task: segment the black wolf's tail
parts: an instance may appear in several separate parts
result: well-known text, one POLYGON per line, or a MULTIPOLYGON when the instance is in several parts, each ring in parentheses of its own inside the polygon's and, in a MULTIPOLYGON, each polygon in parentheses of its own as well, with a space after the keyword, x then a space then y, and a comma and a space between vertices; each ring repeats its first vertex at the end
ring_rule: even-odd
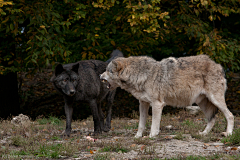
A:
POLYGON ((111 58, 106 61, 108 63, 109 63, 116 58, 121 57, 123 57, 123 53, 120 51, 116 49, 117 50, 113 50, 113 52, 111 54, 111 58))

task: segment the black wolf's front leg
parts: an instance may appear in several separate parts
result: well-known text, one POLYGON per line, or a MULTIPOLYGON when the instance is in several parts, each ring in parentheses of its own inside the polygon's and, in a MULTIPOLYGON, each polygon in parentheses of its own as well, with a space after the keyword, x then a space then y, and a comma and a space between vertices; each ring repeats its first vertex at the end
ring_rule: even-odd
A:
POLYGON ((66 121, 66 127, 65 134, 68 136, 70 136, 71 130, 71 124, 72 118, 73 108, 72 106, 73 102, 73 98, 71 97, 64 97, 65 104, 64 109, 65 107, 66 121))
POLYGON ((107 96, 107 103, 108 113, 106 118, 106 122, 104 127, 104 131, 107 132, 111 129, 111 125, 112 113, 112 107, 114 99, 114 98, 116 91, 116 90, 109 92, 107 96))
POLYGON ((91 100, 89 104, 90 104, 91 111, 93 116, 94 126, 94 134, 96 134, 101 133, 102 129, 101 128, 100 121, 100 117, 98 111, 97 103, 96 100, 91 100))

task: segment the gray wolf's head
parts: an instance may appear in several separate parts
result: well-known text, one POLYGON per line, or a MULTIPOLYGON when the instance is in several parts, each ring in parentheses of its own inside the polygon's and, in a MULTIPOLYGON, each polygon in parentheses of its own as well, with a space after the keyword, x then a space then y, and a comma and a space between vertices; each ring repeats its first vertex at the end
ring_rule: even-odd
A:
POLYGON ((110 62, 107 67, 105 72, 100 75, 101 82, 108 83, 107 87, 111 90, 113 90, 123 85, 123 83, 126 83, 126 81, 128 78, 123 72, 126 65, 124 61, 125 58, 121 57, 119 57, 110 62))
POLYGON ((52 81, 58 89, 64 93, 65 94, 69 96, 73 96, 76 92, 76 88, 78 84, 79 78, 78 73, 79 63, 73 65, 71 69, 64 69, 62 65, 60 64, 57 65, 55 69, 55 76, 53 80, 52 81))

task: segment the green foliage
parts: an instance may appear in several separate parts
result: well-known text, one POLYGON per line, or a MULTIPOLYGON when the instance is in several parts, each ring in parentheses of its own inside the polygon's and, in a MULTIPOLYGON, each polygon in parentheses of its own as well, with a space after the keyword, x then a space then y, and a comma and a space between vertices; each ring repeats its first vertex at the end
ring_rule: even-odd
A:
POLYGON ((239 1, 235 0, 231 1, 219 1, 193 0, 189 1, 159 0, 143 0, 141 1, 129 0, 120 1, 116 0, 73 0, 55 1, 17 0, 13 2, 8 2, 0 1, 0 36, 6 38, 0 44, 0 74, 18 71, 26 71, 30 68, 36 69, 44 67, 50 64, 55 65, 55 62, 68 63, 86 59, 95 59, 106 60, 113 49, 121 49, 126 56, 135 55, 149 55, 159 60, 168 56, 183 56, 201 54, 207 54, 217 62, 222 64, 227 69, 234 71, 240 70, 240 47, 239 43, 240 39, 240 25, 238 18, 240 12, 239 5, 239 1))

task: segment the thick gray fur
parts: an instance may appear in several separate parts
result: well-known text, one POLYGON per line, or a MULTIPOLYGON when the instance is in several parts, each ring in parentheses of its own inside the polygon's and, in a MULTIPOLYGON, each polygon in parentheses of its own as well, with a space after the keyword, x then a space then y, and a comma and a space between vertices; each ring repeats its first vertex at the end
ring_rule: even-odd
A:
POLYGON ((150 135, 152 137, 158 135, 162 111, 163 107, 166 105, 181 107, 192 105, 193 103, 197 103, 204 113, 208 121, 207 127, 199 134, 206 134, 210 132, 215 122, 215 115, 218 109, 223 113, 227 120, 227 131, 222 134, 227 136, 232 134, 234 123, 234 117, 227 107, 225 100, 225 94, 227 87, 225 76, 222 66, 214 62, 206 55, 197 55, 199 56, 194 56, 178 58, 171 57, 158 61, 157 61, 152 58, 144 56, 123 58, 123 57, 118 58, 109 63, 105 72, 99 77, 104 81, 108 81, 111 90, 117 87, 120 87, 131 93, 135 97, 139 100, 140 119, 138 131, 135 137, 141 137, 145 126, 149 106, 152 106, 152 125, 150 135))

